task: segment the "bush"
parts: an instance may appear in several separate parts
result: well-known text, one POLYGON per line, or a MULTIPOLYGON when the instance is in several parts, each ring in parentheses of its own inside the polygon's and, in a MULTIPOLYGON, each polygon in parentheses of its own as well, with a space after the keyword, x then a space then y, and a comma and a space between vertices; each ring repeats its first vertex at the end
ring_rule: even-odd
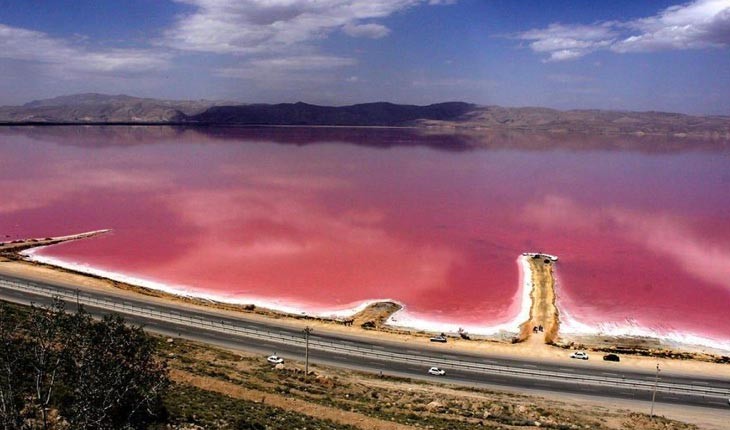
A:
POLYGON ((61 426, 80 430, 131 429, 144 429, 152 422, 166 416, 161 404, 161 395, 169 385, 166 366, 156 360, 155 343, 138 327, 127 326, 120 316, 108 316, 98 323, 83 309, 74 314, 66 313, 62 302, 58 301, 49 307, 32 307, 25 313, 9 309, 5 304, 0 304, 0 369, 0 396, 9 400, 0 411, 0 424, 6 428, 37 428, 52 429, 61 426))

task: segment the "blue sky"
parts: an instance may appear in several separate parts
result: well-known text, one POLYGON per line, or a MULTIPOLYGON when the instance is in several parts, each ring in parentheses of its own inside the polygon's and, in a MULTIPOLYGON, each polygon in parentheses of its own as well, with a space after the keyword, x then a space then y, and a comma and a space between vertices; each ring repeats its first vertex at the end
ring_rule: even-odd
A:
POLYGON ((222 99, 245 102, 306 102, 337 105, 381 100, 421 104, 452 100, 511 106, 653 110, 730 115, 730 0, 659 1, 421 0, 148 0, 108 1, 0 0, 0 104, 18 104, 36 99, 80 92, 122 93, 139 96, 180 99, 222 99))

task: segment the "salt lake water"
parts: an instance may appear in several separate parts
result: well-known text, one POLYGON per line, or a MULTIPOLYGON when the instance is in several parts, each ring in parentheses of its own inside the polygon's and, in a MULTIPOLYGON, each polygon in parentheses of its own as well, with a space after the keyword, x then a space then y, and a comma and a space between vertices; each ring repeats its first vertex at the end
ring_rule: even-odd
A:
POLYGON ((730 347, 726 318, 730 304, 730 148, 727 142, 645 137, 599 137, 556 135, 429 136, 406 130, 274 128, 179 129, 163 127, 42 127, 0 129, 0 240, 64 235, 100 229, 113 229, 110 234, 37 250, 34 258, 183 293, 312 314, 343 314, 373 300, 393 299, 406 307, 395 316, 395 324, 431 328, 434 332, 461 326, 475 333, 491 333, 500 328, 516 330, 517 317, 524 308, 518 256, 528 250, 559 255, 557 292, 563 331, 645 335, 730 347))

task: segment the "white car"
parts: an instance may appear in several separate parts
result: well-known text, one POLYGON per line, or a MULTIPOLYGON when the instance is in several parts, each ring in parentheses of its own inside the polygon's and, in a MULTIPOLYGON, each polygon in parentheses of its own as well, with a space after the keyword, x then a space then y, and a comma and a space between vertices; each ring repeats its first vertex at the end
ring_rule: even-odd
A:
POLYGON ((570 358, 586 360, 590 359, 587 353, 583 351, 575 351, 577 352, 573 352, 570 356, 570 358))
POLYGON ((445 372, 444 370, 437 367, 431 367, 430 369, 429 367, 428 373, 432 375, 441 376, 445 374, 445 372))
POLYGON ((267 356, 267 360, 269 363, 276 364, 280 364, 284 362, 284 360, 280 357, 275 354, 268 357, 267 356))

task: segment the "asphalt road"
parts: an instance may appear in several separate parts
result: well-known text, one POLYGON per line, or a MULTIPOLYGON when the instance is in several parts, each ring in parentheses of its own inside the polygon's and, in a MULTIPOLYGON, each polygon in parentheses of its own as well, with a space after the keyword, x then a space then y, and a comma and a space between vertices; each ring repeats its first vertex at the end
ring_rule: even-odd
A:
MULTIPOLYGON (((598 366, 566 357, 566 363, 548 363, 527 359, 519 360, 497 356, 479 355, 438 350, 441 345, 426 344, 422 345, 406 344, 387 341, 364 341, 360 338, 314 331, 310 336, 310 362, 363 371, 470 386, 493 388, 497 386, 625 399, 650 400, 654 374, 622 370, 619 363, 612 363, 608 366, 598 366), (447 370, 444 376, 429 376, 426 371, 430 365, 437 365, 447 370), (607 378, 619 382, 612 385, 581 380, 607 378), (316 345, 326 343, 344 350, 319 349, 316 345), (540 372, 553 372, 564 377, 544 377, 540 372), (485 371, 480 364, 496 371, 485 371), (352 353, 361 349, 373 352, 352 353)), ((120 313, 131 323, 143 325, 147 330, 169 336, 185 338, 213 345, 255 352, 268 355, 275 352, 287 360, 304 360, 303 334, 297 329, 270 322, 224 316, 214 311, 194 310, 149 302, 141 298, 120 297, 113 294, 84 290, 78 293, 85 308, 91 313, 98 316, 112 312, 120 313), (254 337, 224 331, 225 327, 239 327, 271 335, 254 337), (88 304, 92 299, 118 303, 124 309, 88 304), (214 322, 219 328, 201 326, 198 321, 214 322), (296 342, 280 340, 286 336, 296 338, 296 342), (133 309, 142 309, 152 315, 143 315, 133 309), (162 314, 173 315, 177 318, 160 318, 162 314)), ((670 374, 663 372, 659 384, 666 386, 688 387, 690 390, 659 390, 655 400, 660 403, 677 404, 729 410, 730 379, 670 374), (705 389, 715 391, 709 394, 692 391, 705 389)), ((0 281, 12 282, 17 287, 9 288, 0 284, 0 299, 21 304, 50 304, 51 296, 18 289, 17 284, 41 286, 74 297, 78 290, 64 285, 26 280, 0 275, 0 281)), ((68 309, 75 309, 75 300, 66 300, 68 309)))

